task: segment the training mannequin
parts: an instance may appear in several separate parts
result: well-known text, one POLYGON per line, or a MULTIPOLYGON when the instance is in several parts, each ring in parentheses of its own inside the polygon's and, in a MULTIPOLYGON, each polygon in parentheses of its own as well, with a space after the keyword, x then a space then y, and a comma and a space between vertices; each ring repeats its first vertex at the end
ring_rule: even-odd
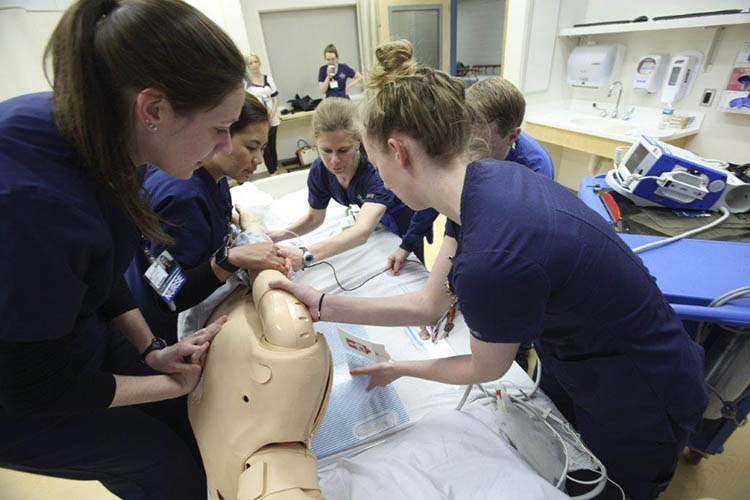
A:
POLYGON ((243 289, 236 290, 214 312, 212 318, 227 315, 229 319, 213 342, 205 364, 202 381, 190 395, 188 403, 189 416, 204 463, 212 499, 323 499, 317 479, 317 462, 309 447, 313 436, 322 421, 331 388, 333 370, 330 351, 323 335, 315 332, 309 310, 290 293, 268 288, 268 281, 287 279, 278 271, 265 270, 255 279, 251 296, 243 289))

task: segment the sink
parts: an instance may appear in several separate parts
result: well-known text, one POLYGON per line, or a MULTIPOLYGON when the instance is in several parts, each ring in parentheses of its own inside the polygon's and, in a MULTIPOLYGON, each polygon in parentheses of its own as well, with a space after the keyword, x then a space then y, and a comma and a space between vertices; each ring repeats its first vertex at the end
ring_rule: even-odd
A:
POLYGON ((693 121, 686 129, 659 128, 662 115, 660 109, 640 106, 621 106, 620 110, 623 115, 625 109, 632 109, 633 113, 630 120, 598 116, 602 109, 608 110, 612 108, 612 103, 597 103, 593 107, 591 101, 572 100, 549 103, 542 103, 527 110, 526 122, 534 123, 594 136, 630 143, 634 142, 641 134, 667 141, 688 136, 698 133, 703 119, 703 114, 699 112, 690 112, 694 117, 693 121))
POLYGON ((579 118, 573 118, 568 121, 574 125, 578 125, 584 128, 589 128, 607 133, 627 135, 639 135, 643 127, 635 126, 627 122, 619 121, 612 119, 589 117, 583 117, 579 118))

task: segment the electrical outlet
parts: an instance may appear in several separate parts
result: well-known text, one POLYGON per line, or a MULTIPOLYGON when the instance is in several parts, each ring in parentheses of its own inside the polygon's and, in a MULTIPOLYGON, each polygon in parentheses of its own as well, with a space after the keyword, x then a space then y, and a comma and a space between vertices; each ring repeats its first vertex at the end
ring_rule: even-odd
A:
POLYGON ((710 107, 712 104, 717 91, 716 89, 704 89, 700 102, 700 106, 710 107))

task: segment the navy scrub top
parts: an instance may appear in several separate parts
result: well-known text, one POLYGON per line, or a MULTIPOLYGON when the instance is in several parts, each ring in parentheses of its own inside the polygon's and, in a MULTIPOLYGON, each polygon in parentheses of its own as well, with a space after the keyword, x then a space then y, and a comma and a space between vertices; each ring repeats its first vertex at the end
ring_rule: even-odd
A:
POLYGON ((522 164, 529 168, 535 172, 551 179, 554 179, 554 165, 548 153, 538 141, 522 130, 519 136, 510 150, 505 160, 522 164))
POLYGON ((703 349, 691 340, 644 265, 604 220, 565 188, 512 162, 484 160, 468 165, 461 198, 461 230, 449 279, 458 297, 459 306, 473 335, 485 342, 522 343, 534 340, 545 370, 554 375, 576 404, 595 418, 604 428, 621 429, 636 428, 638 437, 657 440, 673 433, 664 412, 686 431, 695 431, 708 400, 703 377, 703 349))
MULTIPOLYGON (((330 85, 326 92, 326 98, 331 97, 349 98, 346 92, 346 85, 347 79, 354 78, 356 71, 344 63, 339 63, 336 74, 334 75, 334 79, 338 84, 338 88, 331 88, 330 85)), ((328 64, 321 66, 319 70, 318 81, 321 82, 325 81, 328 69, 328 64)))
MULTIPOLYGON (((504 161, 511 161, 527 167, 533 171, 550 179, 554 179, 554 165, 548 153, 540 143, 530 135, 522 131, 507 155, 504 161)), ((445 235, 456 238, 460 228, 456 223, 448 219, 445 226, 445 235)))
POLYGON ((411 209, 390 191, 385 188, 379 175, 365 155, 361 155, 358 167, 346 190, 339 184, 334 174, 327 169, 319 156, 313 163, 308 174, 308 203, 311 208, 325 211, 331 198, 345 206, 356 205, 360 207, 365 203, 378 203, 386 206, 386 212, 380 221, 402 239, 401 248, 411 251, 417 251, 422 248, 422 241, 424 237, 432 242, 432 224, 438 213, 433 208, 415 212, 411 209))
MULTIPOLYGON (((150 205, 165 222, 162 227, 174 240, 174 245, 168 248, 171 255, 184 269, 190 269, 209 261, 213 254, 224 242, 231 216, 232 205, 227 179, 223 178, 217 183, 205 168, 198 168, 188 180, 175 179, 154 166, 146 171, 143 184, 143 191, 150 205)), ((149 264, 143 251, 138 250, 127 272, 126 278, 140 309, 154 334, 171 342, 177 341, 177 312, 168 311, 157 296, 144 276, 149 264)), ((155 258, 165 249, 161 245, 142 241, 155 258)))
POLYGON ((84 170, 81 159, 73 146, 61 134, 54 121, 50 92, 19 96, 0 103, 0 237, 0 316, 2 320, 0 340, 7 342, 28 342, 50 340, 73 334, 72 365, 87 371, 97 371, 103 364, 110 332, 100 309, 122 277, 133 255, 137 233, 133 224, 93 177, 84 170))

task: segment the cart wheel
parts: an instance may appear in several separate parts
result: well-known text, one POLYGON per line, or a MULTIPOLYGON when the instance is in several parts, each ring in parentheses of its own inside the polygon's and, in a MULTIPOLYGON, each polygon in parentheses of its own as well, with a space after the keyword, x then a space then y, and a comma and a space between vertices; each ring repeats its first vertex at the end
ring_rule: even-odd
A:
POLYGON ((686 463, 690 465, 696 465, 700 463, 702 459, 706 458, 706 455, 698 451, 693 449, 689 449, 683 456, 686 463))

